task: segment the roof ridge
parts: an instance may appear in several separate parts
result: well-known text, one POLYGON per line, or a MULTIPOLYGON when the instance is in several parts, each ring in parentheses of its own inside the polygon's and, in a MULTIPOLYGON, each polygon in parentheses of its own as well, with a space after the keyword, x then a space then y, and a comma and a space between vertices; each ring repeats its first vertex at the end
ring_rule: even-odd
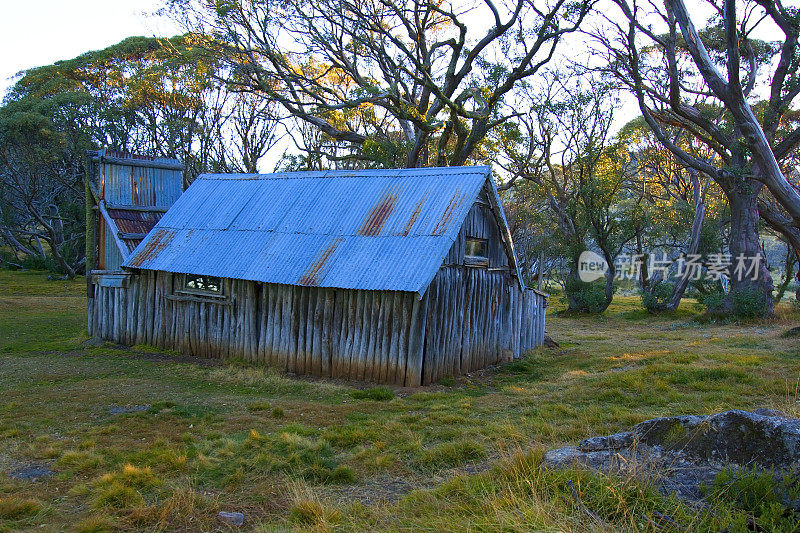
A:
POLYGON ((370 169, 348 170, 298 171, 291 171, 267 173, 205 173, 198 175, 196 179, 206 179, 251 181, 273 179, 307 179, 365 177, 373 175, 384 179, 410 177, 416 175, 425 176, 433 173, 442 174, 487 174, 491 171, 489 165, 476 165, 472 166, 420 167, 401 169, 370 169))

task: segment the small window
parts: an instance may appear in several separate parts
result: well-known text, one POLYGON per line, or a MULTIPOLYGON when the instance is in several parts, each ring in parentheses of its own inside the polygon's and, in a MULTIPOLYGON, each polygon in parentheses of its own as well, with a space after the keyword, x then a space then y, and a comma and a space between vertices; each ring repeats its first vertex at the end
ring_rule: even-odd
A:
POLYGON ((465 256, 471 258, 488 260, 487 251, 487 239, 467 238, 466 243, 465 256))
POLYGON ((184 288, 188 290, 216 293, 221 293, 221 279, 218 277, 186 274, 185 277, 184 288))

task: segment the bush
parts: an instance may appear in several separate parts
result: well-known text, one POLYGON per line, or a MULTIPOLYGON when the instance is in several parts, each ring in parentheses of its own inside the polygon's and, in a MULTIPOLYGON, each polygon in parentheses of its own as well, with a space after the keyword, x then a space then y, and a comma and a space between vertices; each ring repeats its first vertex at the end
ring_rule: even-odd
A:
POLYGON ((767 316, 769 307, 768 295, 764 292, 754 288, 747 287, 732 291, 731 296, 733 312, 737 317, 744 318, 754 318, 767 316))
POLYGON ((567 280, 565 287, 565 292, 570 303, 569 311, 574 311, 592 313, 599 313, 605 311, 605 280, 600 280, 588 283, 578 280, 567 280))
POLYGON ((705 489, 708 501, 715 501, 745 512, 752 520, 751 529, 767 531, 796 531, 798 517, 784 503, 795 501, 800 497, 800 491, 790 477, 775 476, 772 471, 759 471, 756 467, 739 470, 727 467, 719 473, 711 486, 705 489))
POLYGON ((674 288, 674 284, 669 282, 663 282, 658 282, 650 287, 649 291, 644 291, 641 296, 643 306, 647 311, 652 313, 662 310, 672 295, 674 288))
POLYGON ((754 287, 744 287, 733 290, 726 295, 720 288, 698 296, 698 302, 705 307, 706 311, 711 314, 724 314, 729 311, 734 317, 746 319, 764 317, 768 315, 769 307, 768 295, 754 287), (725 304, 729 302, 729 307, 725 304))
POLYGON ((701 292, 698 292, 697 297, 697 302, 701 305, 710 313, 716 313, 721 311, 725 300, 726 295, 720 288, 705 293, 701 292))

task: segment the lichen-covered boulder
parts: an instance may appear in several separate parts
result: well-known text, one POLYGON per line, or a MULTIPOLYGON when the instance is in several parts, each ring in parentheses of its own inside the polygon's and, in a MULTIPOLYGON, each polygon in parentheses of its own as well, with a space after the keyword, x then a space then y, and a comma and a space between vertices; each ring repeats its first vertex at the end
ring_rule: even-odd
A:
POLYGON ((710 483, 725 465, 755 467, 793 473, 800 471, 800 421, 775 410, 760 409, 753 412, 733 410, 707 416, 685 416, 665 417, 644 421, 628 431, 602 437, 591 437, 574 446, 551 450, 545 456, 543 465, 556 468, 575 465, 588 467, 604 472, 643 471, 656 473, 663 489, 688 499, 697 499, 701 483, 710 483))

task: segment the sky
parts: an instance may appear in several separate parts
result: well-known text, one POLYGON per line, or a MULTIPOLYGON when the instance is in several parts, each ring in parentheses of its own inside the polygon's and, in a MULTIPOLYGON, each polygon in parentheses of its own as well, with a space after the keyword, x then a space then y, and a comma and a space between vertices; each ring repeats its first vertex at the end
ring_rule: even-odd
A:
POLYGON ((51 64, 58 60, 69 59, 88 51, 102 49, 118 42, 129 36, 168 36, 181 33, 174 22, 165 17, 150 16, 160 5, 160 0, 0 0, 1 15, 0 20, 0 95, 4 95, 14 82, 14 77, 19 71, 33 67, 51 64))

